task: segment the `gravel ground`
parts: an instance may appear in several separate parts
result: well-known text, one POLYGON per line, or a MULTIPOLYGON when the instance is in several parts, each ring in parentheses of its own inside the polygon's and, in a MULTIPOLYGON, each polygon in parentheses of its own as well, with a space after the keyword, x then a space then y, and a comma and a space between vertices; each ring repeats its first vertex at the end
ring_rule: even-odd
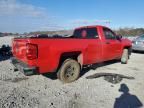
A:
POLYGON ((11 41, 13 37, 14 39, 14 36, 8 36, 4 37, 0 37, 0 48, 3 44, 10 45, 11 45, 11 41))
POLYGON ((13 72, 13 67, 10 63, 10 60, 2 60, 0 56, 0 108, 89 108, 113 108, 114 106, 117 108, 131 108, 130 105, 132 105, 132 108, 139 108, 140 105, 143 108, 144 102, 144 65, 144 54, 138 53, 133 53, 129 61, 126 65, 119 63, 121 62, 111 63, 107 63, 94 69, 85 69, 85 74, 81 76, 78 80, 72 83, 66 84, 61 83, 58 79, 50 78, 43 75, 25 76, 20 72, 13 72), (119 84, 113 84, 105 81, 103 77, 91 79, 86 79, 86 77, 96 73, 115 73, 135 77, 135 80, 123 79, 119 84))

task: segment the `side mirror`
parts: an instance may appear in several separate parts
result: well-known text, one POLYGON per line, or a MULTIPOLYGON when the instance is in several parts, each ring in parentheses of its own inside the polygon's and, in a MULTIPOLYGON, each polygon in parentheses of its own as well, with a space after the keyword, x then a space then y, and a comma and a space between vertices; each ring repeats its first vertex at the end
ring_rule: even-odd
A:
POLYGON ((117 40, 121 40, 122 39, 122 35, 116 35, 117 40))

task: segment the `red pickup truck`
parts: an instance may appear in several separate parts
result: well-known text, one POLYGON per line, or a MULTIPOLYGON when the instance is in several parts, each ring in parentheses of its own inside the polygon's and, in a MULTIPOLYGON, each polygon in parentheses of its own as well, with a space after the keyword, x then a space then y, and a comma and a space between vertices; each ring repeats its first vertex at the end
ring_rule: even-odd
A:
POLYGON ((57 76, 61 81, 66 83, 74 81, 79 77, 81 69, 83 68, 83 66, 92 64, 106 61, 116 59, 121 60, 121 62, 126 64, 131 53, 131 46, 132 46, 131 42, 127 39, 123 39, 119 36, 116 35, 113 31, 106 27, 102 26, 87 26, 85 27, 75 28, 73 35, 69 37, 44 37, 46 36, 32 37, 14 38, 12 42, 12 51, 14 56, 11 61, 16 68, 21 71, 26 75, 38 74, 42 74, 50 72, 57 72, 57 76))

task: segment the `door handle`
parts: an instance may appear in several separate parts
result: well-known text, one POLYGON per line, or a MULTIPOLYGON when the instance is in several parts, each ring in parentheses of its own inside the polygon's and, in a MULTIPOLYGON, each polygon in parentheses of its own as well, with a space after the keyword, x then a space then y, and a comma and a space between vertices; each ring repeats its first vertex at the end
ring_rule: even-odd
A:
POLYGON ((106 42, 106 44, 110 44, 110 42, 106 42))

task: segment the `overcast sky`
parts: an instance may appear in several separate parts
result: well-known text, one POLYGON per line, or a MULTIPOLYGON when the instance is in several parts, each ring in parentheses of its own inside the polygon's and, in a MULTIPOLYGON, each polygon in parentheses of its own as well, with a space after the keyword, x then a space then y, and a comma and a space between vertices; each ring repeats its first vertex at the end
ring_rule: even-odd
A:
POLYGON ((20 33, 41 30, 39 31, 52 30, 69 29, 80 26, 87 25, 105 25, 115 29, 115 28, 124 27, 143 27, 144 29, 144 0, 0 0, 0 32, 16 32, 20 33))

